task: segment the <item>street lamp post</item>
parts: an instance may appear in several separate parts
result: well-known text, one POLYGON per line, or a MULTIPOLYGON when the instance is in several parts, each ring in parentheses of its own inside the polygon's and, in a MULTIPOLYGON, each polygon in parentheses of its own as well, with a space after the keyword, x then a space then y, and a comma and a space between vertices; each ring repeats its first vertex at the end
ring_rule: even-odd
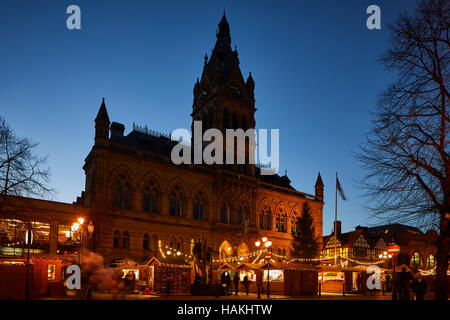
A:
POLYGON ((30 247, 32 243, 33 234, 31 230, 27 230, 26 233, 25 237, 25 241, 27 246, 27 255, 26 274, 26 286, 25 290, 26 300, 29 300, 29 272, 30 252, 30 247))
POLYGON ((83 217, 79 217, 76 222, 75 221, 72 225, 71 230, 77 240, 78 238, 80 242, 79 257, 79 264, 81 268, 82 252, 83 244, 83 240, 85 236, 89 238, 91 237, 94 231, 94 226, 91 219, 89 225, 84 224, 85 220, 83 217))
MULTIPOLYGON (((256 247, 260 247, 262 242, 266 248, 266 250, 271 249, 272 242, 267 239, 269 238, 265 237, 262 237, 260 242, 260 240, 256 240, 255 245, 256 247)), ((268 261, 267 260, 268 265, 267 272, 267 297, 270 298, 270 257, 268 261)))
MULTIPOLYGON (((391 259, 393 256, 389 253, 386 251, 382 252, 384 253, 380 253, 378 257, 383 260, 391 259)), ((382 292, 384 296, 384 283, 383 285, 382 292)), ((394 268, 394 273, 395 271, 395 266, 394 268)))

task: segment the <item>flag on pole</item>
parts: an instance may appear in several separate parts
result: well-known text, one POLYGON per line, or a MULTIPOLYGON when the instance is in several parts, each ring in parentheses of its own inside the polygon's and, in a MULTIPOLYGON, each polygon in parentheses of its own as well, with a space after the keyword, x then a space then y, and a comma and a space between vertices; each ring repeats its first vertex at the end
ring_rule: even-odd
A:
POLYGON ((336 187, 339 192, 340 195, 343 200, 347 200, 343 192, 343 190, 337 177, 336 178, 336 187))

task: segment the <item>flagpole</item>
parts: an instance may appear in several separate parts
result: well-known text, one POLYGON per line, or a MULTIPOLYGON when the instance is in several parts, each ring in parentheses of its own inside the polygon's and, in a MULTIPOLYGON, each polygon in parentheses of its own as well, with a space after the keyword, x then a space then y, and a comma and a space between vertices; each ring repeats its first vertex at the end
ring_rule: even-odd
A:
POLYGON ((336 228, 337 224, 337 184, 338 174, 336 171, 336 185, 335 202, 335 213, 334 228, 335 242, 334 249, 335 259, 334 257, 335 267, 337 264, 337 232, 336 228))

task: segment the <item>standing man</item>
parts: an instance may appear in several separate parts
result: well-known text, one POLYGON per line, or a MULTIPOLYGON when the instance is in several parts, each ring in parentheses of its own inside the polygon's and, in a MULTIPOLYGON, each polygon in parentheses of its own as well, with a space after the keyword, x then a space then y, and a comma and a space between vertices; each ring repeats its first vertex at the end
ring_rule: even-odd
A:
POLYGON ((239 283, 240 281, 238 272, 236 272, 233 279, 234 284, 235 288, 235 295, 238 295, 238 291, 239 283))
POLYGON ((249 293, 249 282, 248 277, 249 276, 245 275, 243 281, 244 286, 246 291, 246 295, 250 294, 249 293))

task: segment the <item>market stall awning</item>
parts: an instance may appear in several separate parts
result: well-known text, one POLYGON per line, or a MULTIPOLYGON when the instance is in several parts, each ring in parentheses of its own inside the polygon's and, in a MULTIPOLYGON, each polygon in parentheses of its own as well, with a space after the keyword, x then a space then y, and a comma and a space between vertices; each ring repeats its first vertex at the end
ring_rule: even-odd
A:
POLYGON ((178 266, 191 267, 191 265, 182 258, 174 257, 159 258, 153 257, 145 264, 149 266, 162 264, 163 265, 174 265, 178 266))
POLYGON ((267 262, 263 264, 259 265, 258 269, 281 269, 281 267, 280 263, 277 263, 270 261, 268 262, 267 262))
POLYGON ((229 263, 225 263, 219 267, 218 270, 219 271, 223 271, 234 270, 232 271, 236 270, 236 269, 238 265, 236 264, 229 263))
POLYGON ((247 263, 243 263, 236 267, 236 270, 248 271, 252 270, 256 270, 260 268, 261 266, 261 264, 247 263))

